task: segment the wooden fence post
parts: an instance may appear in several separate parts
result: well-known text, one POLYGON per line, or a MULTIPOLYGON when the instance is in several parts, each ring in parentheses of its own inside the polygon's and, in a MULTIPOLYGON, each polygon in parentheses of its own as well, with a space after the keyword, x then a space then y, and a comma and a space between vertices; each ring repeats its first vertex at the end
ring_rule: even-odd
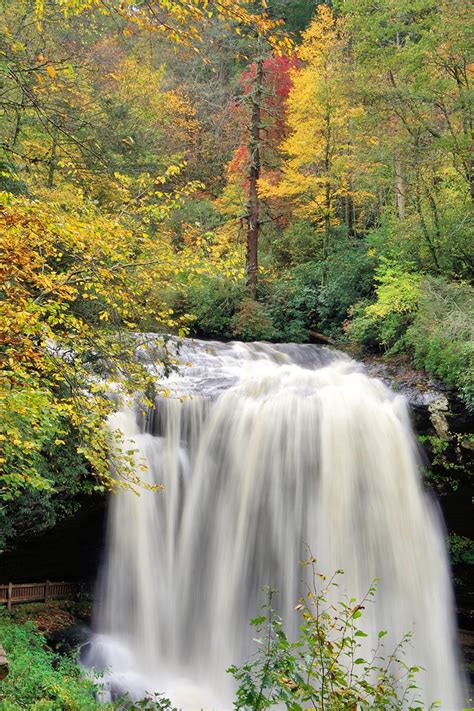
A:
POLYGON ((12 606, 12 595, 13 585, 11 582, 8 584, 7 601, 7 608, 8 612, 11 612, 12 606))
POLYGON ((50 581, 48 580, 46 580, 45 584, 44 603, 48 602, 50 594, 50 581))

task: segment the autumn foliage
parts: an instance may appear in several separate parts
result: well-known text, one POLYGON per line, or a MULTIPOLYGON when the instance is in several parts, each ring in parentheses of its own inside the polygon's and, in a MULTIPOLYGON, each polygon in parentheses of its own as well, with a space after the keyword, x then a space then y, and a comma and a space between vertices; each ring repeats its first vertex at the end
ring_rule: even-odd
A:
MULTIPOLYGON (((71 447, 87 474, 78 487, 88 491, 110 486, 106 421, 117 396, 139 391, 150 404, 162 373, 175 364, 171 346, 157 358, 157 372, 151 374, 135 354, 152 332, 163 338, 188 334, 224 338, 306 340, 312 330, 362 350, 400 352, 457 388, 468 403, 473 393, 465 375, 470 366, 473 197, 471 32, 461 1, 355 0, 316 5, 292 35, 286 29, 299 23, 294 3, 191 0, 153 0, 143 3, 85 0, 6 1, 0 31, 0 121, 2 437, 0 493, 7 500, 30 488, 54 494, 59 447, 71 447), (398 295, 387 304, 385 283, 398 295), (249 280, 249 241, 253 271, 249 280)), ((132 453, 124 451, 121 483, 138 484, 132 473, 132 453)))

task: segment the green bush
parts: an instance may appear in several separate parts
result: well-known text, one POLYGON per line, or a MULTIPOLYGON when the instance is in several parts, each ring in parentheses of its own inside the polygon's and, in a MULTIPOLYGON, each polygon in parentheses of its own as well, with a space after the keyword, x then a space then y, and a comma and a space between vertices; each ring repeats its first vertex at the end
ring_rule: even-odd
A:
POLYGON ((50 528, 64 518, 71 515, 79 509, 86 489, 92 489, 93 483, 91 479, 90 470, 84 458, 77 450, 80 444, 79 434, 71 429, 61 432, 61 440, 56 440, 52 437, 46 440, 36 460, 36 471, 51 484, 48 490, 26 489, 21 494, 5 500, 0 504, 0 551, 12 547, 18 538, 34 536, 50 528))
POLYGON ((81 669, 72 657, 59 656, 47 648, 44 637, 36 632, 32 623, 15 624, 4 611, 0 616, 0 639, 9 660, 10 670, 8 675, 0 685, 0 711, 17 711, 30 708, 40 711, 81 711, 108 708, 95 700, 95 688, 92 682, 81 677, 81 669))
POLYGON ((38 633, 31 622, 21 624, 15 623, 15 618, 4 612, 0 612, 0 640, 5 650, 9 664, 9 674, 0 684, 0 711, 21 711, 28 708, 37 711, 132 711, 143 709, 149 711, 178 711, 166 697, 157 693, 137 702, 133 702, 126 693, 112 704, 99 702, 96 698, 97 686, 91 679, 84 676, 84 671, 73 656, 61 656, 48 648, 44 636, 38 633))
POLYGON ((253 303, 248 297, 244 281, 237 283, 225 277, 203 274, 194 277, 170 304, 177 313, 191 313, 195 317, 191 327, 194 335, 217 338, 238 338, 244 340, 265 340, 289 342, 307 342, 311 328, 341 339, 343 322, 348 318, 351 304, 371 293, 374 262, 374 257, 368 253, 365 243, 335 233, 327 263, 314 260, 298 262, 316 252, 317 232, 309 223, 297 222, 288 231, 301 241, 298 249, 281 238, 281 243, 299 254, 293 259, 294 265, 284 271, 275 279, 261 277, 257 301, 253 303))
POLYGON ((463 564, 474 565, 474 540, 464 536, 460 536, 453 533, 448 536, 448 544, 451 561, 454 565, 459 564, 463 564))
POLYGON ((320 261, 310 261, 294 266, 269 287, 266 297, 279 340, 300 342, 308 340, 308 331, 312 328, 341 340, 343 324, 348 317, 351 305, 371 293, 374 263, 374 259, 368 252, 365 243, 335 235, 326 264, 320 261))
POLYGON ((468 283, 449 282, 442 277, 424 276, 416 272, 408 272, 384 259, 377 272, 376 300, 372 302, 359 302, 352 308, 352 320, 347 330, 348 339, 358 342, 364 349, 382 348, 391 354, 402 351, 408 354, 414 365, 436 375, 449 387, 457 390, 469 408, 474 410, 474 382, 472 375, 474 368, 474 290, 468 283))
POLYGON ((233 666, 228 670, 239 683, 235 708, 244 711, 254 711, 276 707, 299 711, 304 708, 326 709, 326 711, 343 711, 349 709, 421 709, 415 679, 418 667, 406 665, 403 660, 403 650, 409 642, 410 636, 406 635, 394 649, 385 657, 383 639, 386 634, 383 630, 378 633, 378 645, 370 654, 368 659, 362 656, 363 638, 367 637, 360 622, 363 610, 375 595, 375 588, 372 584, 363 600, 351 598, 333 605, 329 597, 337 586, 338 571, 329 581, 315 570, 315 559, 308 561, 312 568, 312 583, 307 594, 296 607, 301 619, 300 634, 295 642, 290 642, 284 632, 281 619, 272 608, 272 598, 275 591, 269 590, 265 613, 250 622, 256 629, 258 650, 253 658, 240 666, 233 666), (405 681, 402 689, 399 683, 400 671, 405 681))
POLYGON ((368 232, 367 243, 377 254, 397 263, 403 269, 409 269, 434 275, 442 275, 448 278, 472 278, 472 237, 474 226, 474 217, 470 205, 466 203, 464 190, 461 182, 453 175, 446 174, 445 179, 438 184, 438 213, 436 222, 429 202, 422 206, 424 217, 424 230, 416 210, 408 210, 402 224, 391 206, 380 217, 380 224, 368 232))
POLYGON ((194 334, 206 337, 222 338, 227 339, 232 337, 233 331, 233 318, 245 297, 245 288, 243 284, 233 282, 223 277, 216 277, 203 274, 187 287, 185 298, 185 311, 192 313, 195 319, 191 327, 194 334))
POLYGON ((239 306, 231 320, 232 334, 239 339, 246 341, 266 340, 269 341, 274 340, 277 334, 270 315, 266 306, 260 302, 250 299, 244 299, 239 306))
POLYGON ((328 257, 325 279, 320 291, 318 301, 318 326, 320 330, 336 338, 340 338, 342 325, 348 317, 351 305, 360 300, 369 296, 373 291, 373 285, 375 260, 364 241, 345 238, 334 241, 328 257))
POLYGON ((346 339, 358 345, 366 352, 372 352, 380 350, 382 338, 380 332, 380 324, 367 310, 372 302, 368 299, 363 299, 352 306, 349 310, 349 315, 350 319, 345 326, 345 333, 346 339))
POLYGON ((390 261, 383 259, 376 270, 375 279, 377 283, 376 290, 376 299, 372 302, 360 302, 353 307, 352 312, 353 319, 347 330, 349 337, 359 342, 364 346, 376 344, 395 353, 403 344, 403 338, 407 328, 412 322, 417 309, 421 291, 422 276, 415 272, 411 272, 390 261))
POLYGON ((318 302, 318 296, 321 283, 321 269, 319 263, 308 263, 299 265, 290 270, 282 277, 269 285, 266 300, 279 340, 285 342, 307 342, 309 328, 314 321, 318 302))
POLYGON ((298 264, 319 260, 322 248, 322 234, 307 220, 294 220, 283 232, 277 231, 268 241, 267 245, 264 239, 262 247, 266 251, 273 262, 279 267, 284 269, 290 265, 294 266, 298 264))
POLYGON ((466 283, 448 282, 440 277, 430 277, 423 280, 418 303, 418 309, 411 324, 406 333, 405 340, 413 355, 414 363, 437 376, 450 387, 457 389, 469 408, 474 411, 474 289, 466 283))

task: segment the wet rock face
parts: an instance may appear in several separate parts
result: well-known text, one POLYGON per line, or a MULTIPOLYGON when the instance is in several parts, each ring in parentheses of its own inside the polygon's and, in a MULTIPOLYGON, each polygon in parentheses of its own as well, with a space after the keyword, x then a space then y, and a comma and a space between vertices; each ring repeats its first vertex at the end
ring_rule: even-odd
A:
POLYGON ((396 359, 386 361, 374 356, 366 358, 362 362, 367 372, 373 377, 379 378, 394 390, 404 395, 413 409, 432 407, 437 410, 438 405, 443 410, 444 404, 448 405, 448 399, 446 393, 446 389, 441 382, 424 372, 409 367, 403 361, 396 359))
POLYGON ((380 379, 407 399, 410 406, 413 425, 419 440, 427 484, 439 499, 445 519, 448 532, 472 538, 472 506, 471 502, 474 466, 473 418, 462 401, 439 381, 422 371, 416 371, 397 359, 387 362, 374 357, 364 361, 364 366, 369 374, 380 379))
POLYGON ((430 484, 439 495, 446 494, 446 483, 453 493, 472 483, 474 459, 473 418, 462 401, 439 381, 424 372, 414 370, 397 360, 386 362, 373 358, 363 363, 370 375, 381 379, 394 390, 400 392, 407 400, 411 408, 413 423, 432 473, 430 484))
POLYGON ((462 402, 437 379, 422 371, 416 370, 406 365, 402 360, 396 359, 386 361, 376 357, 370 357, 363 360, 364 369, 372 376, 378 378, 406 398, 411 408, 414 424, 418 434, 436 436, 447 442, 451 442, 456 446, 467 451, 472 451, 474 445, 467 435, 472 432, 473 419, 462 402))
POLYGON ((53 630, 48 634, 46 636, 48 646, 56 652, 60 654, 70 654, 81 645, 87 641, 90 633, 89 629, 83 624, 73 623, 69 627, 53 630))

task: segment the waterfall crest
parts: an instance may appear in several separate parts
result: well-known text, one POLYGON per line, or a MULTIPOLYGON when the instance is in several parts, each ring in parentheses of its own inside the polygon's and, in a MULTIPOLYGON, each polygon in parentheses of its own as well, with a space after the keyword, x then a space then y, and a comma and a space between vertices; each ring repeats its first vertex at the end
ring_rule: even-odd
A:
POLYGON ((277 606, 291 636, 296 614, 293 609, 302 591, 302 561, 308 544, 318 561, 318 568, 330 575, 338 568, 345 570, 339 593, 361 598, 374 578, 380 579, 374 604, 363 614, 369 649, 382 628, 389 631, 384 640, 387 657, 406 632, 413 632, 412 644, 406 649, 406 661, 425 668, 418 678, 426 705, 441 699, 443 709, 454 711, 462 707, 461 683, 457 667, 450 575, 439 512, 422 488, 416 444, 405 401, 379 381, 365 375, 360 366, 346 356, 318 346, 187 342, 181 360, 192 363, 167 380, 173 396, 157 402, 157 408, 143 416, 126 409, 113 417, 110 427, 119 428, 148 464, 141 476, 152 484, 164 484, 165 493, 123 491, 110 497, 106 556, 96 607, 96 634, 92 640, 88 664, 110 669, 109 682, 139 697, 146 691, 166 692, 176 706, 186 709, 232 709, 234 687, 225 668, 250 656, 253 635, 248 623, 264 601, 262 587, 270 585, 279 590, 277 606))

